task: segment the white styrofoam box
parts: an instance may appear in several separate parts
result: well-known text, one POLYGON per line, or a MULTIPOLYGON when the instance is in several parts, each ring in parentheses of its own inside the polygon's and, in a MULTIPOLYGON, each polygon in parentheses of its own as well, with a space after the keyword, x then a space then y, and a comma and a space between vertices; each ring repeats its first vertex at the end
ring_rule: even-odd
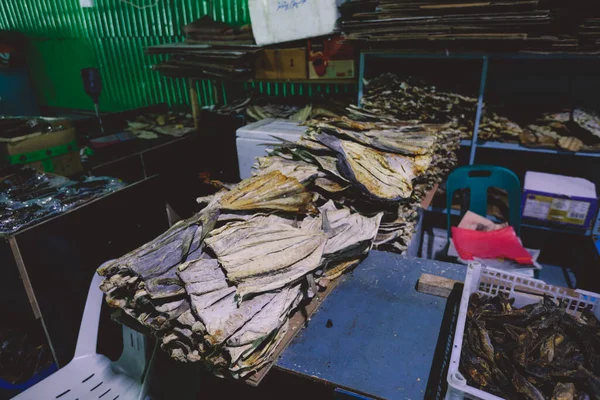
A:
POLYGON ((270 145, 275 145, 282 142, 276 138, 294 142, 299 140, 302 135, 306 130, 306 127, 301 126, 296 122, 279 119, 265 119, 245 126, 237 130, 236 135, 236 144, 238 156, 240 178, 245 179, 251 176, 253 166, 257 157, 265 156, 270 145))
POLYGON ((254 37, 258 45, 265 45, 290 41, 331 34, 334 30, 338 16, 337 0, 249 0, 249 9, 254 37))
POLYGON ((598 202, 594 183, 581 178, 528 171, 525 176, 522 204, 522 217, 541 221, 545 221, 578 228, 589 228, 596 213, 598 202))
POLYGON ((566 312, 573 315, 578 315, 586 308, 590 308, 596 317, 600 319, 600 294, 585 291, 564 288, 548 284, 542 281, 517 275, 491 268, 484 268, 479 262, 469 264, 462 295, 448 372, 447 379, 449 385, 446 396, 446 400, 457 400, 467 398, 471 398, 487 400, 503 400, 499 397, 468 385, 466 379, 459 371, 459 366, 470 296, 474 293, 479 293, 486 296, 495 296, 500 292, 508 293, 509 297, 515 299, 514 306, 520 308, 527 305, 541 301, 541 297, 527 293, 544 293, 557 300, 564 300, 566 304, 566 312))

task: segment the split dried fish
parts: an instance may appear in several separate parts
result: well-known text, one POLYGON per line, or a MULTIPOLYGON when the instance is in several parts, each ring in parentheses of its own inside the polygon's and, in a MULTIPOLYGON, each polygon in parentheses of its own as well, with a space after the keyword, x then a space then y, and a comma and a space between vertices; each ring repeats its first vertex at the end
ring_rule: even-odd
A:
POLYGON ((595 361, 600 343, 598 339, 598 322, 592 314, 587 320, 567 314, 565 304, 556 304, 553 299, 546 297, 540 302, 520 308, 513 307, 513 301, 504 292, 495 297, 485 297, 479 294, 473 294, 470 300, 459 370, 467 377, 468 384, 505 398, 548 399, 571 399, 586 397, 597 398, 596 384, 599 380, 600 368, 595 361))
MULTIPOLYGON (((257 160, 253 177, 233 186, 219 184, 220 192, 197 200, 205 208, 191 218, 179 222, 155 239, 115 260, 104 263, 97 271, 105 278, 101 286, 107 302, 157 335, 163 350, 180 362, 201 362, 217 376, 239 378, 247 377, 271 361, 281 342, 289 331, 292 315, 322 287, 358 265, 374 245, 397 252, 405 251, 414 232, 421 200, 432 187, 443 179, 455 164, 460 131, 447 124, 417 124, 413 121, 403 121, 382 111, 349 106, 307 122, 307 133, 296 144, 285 140, 266 157, 257 160)), ((549 358, 556 338, 544 345, 549 358)), ((372 94, 370 101, 380 101, 372 94)), ((554 345, 555 359, 559 348, 554 345)))

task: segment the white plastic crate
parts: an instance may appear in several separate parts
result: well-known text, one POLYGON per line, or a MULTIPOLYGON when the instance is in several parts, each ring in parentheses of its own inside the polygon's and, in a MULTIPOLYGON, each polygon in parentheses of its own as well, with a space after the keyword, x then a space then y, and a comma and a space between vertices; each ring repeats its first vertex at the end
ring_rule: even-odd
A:
POLYGON ((596 317, 600 319, 600 294, 584 291, 564 288, 548 284, 542 281, 513 274, 491 268, 485 268, 479 263, 470 263, 468 268, 461 300, 459 313, 447 377, 448 385, 446 400, 456 400, 465 398, 491 400, 503 400, 499 397, 467 385, 466 379, 459 371, 459 366, 468 307, 471 294, 478 293, 488 296, 495 296, 502 292, 506 293, 515 300, 514 306, 519 308, 540 301, 543 294, 547 294, 558 300, 565 300, 567 304, 567 312, 574 315, 578 315, 586 308, 591 309, 596 317))

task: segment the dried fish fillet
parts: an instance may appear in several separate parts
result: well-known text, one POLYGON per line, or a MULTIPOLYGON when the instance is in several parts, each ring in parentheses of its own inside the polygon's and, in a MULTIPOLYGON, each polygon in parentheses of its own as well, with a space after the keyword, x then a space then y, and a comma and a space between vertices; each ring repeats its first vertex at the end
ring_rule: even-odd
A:
POLYGON ((285 288, 274 297, 271 302, 252 318, 246 325, 227 340, 226 345, 232 347, 242 346, 254 343, 258 341, 262 341, 280 327, 288 316, 289 312, 295 308, 295 307, 303 297, 299 285, 293 287, 285 288))
MULTIPOLYGON (((311 232, 281 224, 268 224, 251 220, 247 222, 232 224, 224 229, 215 231, 206 241, 207 246, 213 250, 227 274, 229 280, 235 282, 251 277, 275 273, 280 270, 288 269, 314 252, 326 242, 326 236, 320 232, 311 232)), ((316 264, 312 269, 316 268, 316 264)))
POLYGON ((252 318, 275 297, 275 293, 266 293, 243 302, 238 307, 233 294, 226 297, 209 307, 201 310, 196 310, 200 319, 206 326, 207 334, 204 340, 212 346, 218 345, 222 343, 252 318))
POLYGON ((220 201, 222 210, 275 210, 300 213, 315 211, 312 202, 312 196, 303 185, 299 183, 296 179, 287 177, 277 170, 273 172, 248 179, 242 182, 235 188, 223 196, 220 201))
POLYGON ((191 295, 200 295, 217 290, 228 288, 228 284, 225 275, 216 259, 203 259, 187 262, 178 267, 178 274, 185 287, 185 291, 191 295))
POLYGON ((357 132, 350 130, 340 128, 324 122, 316 124, 317 128, 324 132, 346 137, 366 146, 383 151, 407 155, 419 155, 429 153, 436 142, 435 136, 427 134, 427 129, 422 125, 408 126, 385 130, 376 129, 378 130, 357 132))
POLYGON ((239 281, 237 285, 238 291, 238 295, 243 298, 250 294, 265 292, 278 289, 296 282, 309 273, 317 269, 320 265, 323 252, 326 241, 326 237, 323 237, 317 247, 309 254, 302 259, 284 269, 280 269, 275 273, 268 274, 258 277, 249 277, 239 281))
POLYGON ((257 164, 256 169, 260 171, 260 175, 267 174, 274 171, 278 171, 290 178, 293 178, 297 180, 301 183, 307 182, 317 176, 318 172, 318 168, 311 164, 299 161, 295 161, 287 160, 279 156, 273 156, 271 157, 261 157, 257 159, 257 164))
POLYGON ((333 135, 320 134, 319 140, 337 152, 344 176, 358 184, 369 194, 378 200, 397 201, 410 197, 412 190, 412 180, 415 176, 415 164, 413 160, 396 154, 381 152, 354 142, 341 140, 333 135))

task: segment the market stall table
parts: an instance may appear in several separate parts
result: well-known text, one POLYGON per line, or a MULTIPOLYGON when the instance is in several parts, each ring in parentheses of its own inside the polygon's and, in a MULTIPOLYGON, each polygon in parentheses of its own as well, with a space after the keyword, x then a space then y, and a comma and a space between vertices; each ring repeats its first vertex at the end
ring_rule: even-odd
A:
POLYGON ((276 368, 372 397, 392 399, 403 398, 424 398, 446 307, 446 299, 416 292, 416 284, 421 274, 426 273, 463 281, 466 270, 466 266, 403 256, 373 250, 366 260, 331 293, 307 326, 286 349, 276 364, 276 368))

